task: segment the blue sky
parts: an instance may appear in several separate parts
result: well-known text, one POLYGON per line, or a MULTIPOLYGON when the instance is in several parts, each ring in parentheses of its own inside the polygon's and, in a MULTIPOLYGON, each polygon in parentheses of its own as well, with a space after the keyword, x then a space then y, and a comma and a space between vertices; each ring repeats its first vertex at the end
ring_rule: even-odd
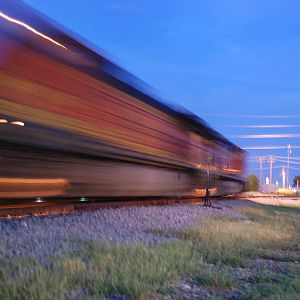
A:
MULTIPOLYGON (((273 146, 292 146, 292 157, 300 157, 300 36, 299 1, 279 0, 265 1, 215 0, 160 0, 64 0, 26 0, 25 2, 94 45, 115 62, 140 78, 151 86, 156 94, 167 101, 178 103, 205 119, 210 125, 240 147, 273 146), (261 134, 284 134, 285 138, 256 138, 261 134), (287 126, 272 128, 240 127, 239 126, 272 125, 287 126)), ((287 156, 287 149, 267 149, 263 150, 249 150, 250 161, 248 173, 258 174, 258 161, 254 156, 265 155, 287 156)), ((273 179, 282 182, 280 175, 282 166, 285 162, 275 161, 273 179)), ((300 164, 290 164, 294 169, 290 169, 290 180, 300 172, 300 164)), ((265 164, 264 177, 269 175, 267 158, 265 164)))

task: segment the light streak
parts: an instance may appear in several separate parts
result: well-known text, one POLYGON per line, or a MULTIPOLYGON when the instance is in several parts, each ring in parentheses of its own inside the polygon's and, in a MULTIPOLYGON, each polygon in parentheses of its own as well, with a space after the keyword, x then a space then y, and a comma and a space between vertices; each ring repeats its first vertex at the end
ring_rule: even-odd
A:
POLYGON ((13 121, 9 123, 13 125, 22 126, 23 127, 25 125, 24 122, 18 121, 13 121))
POLYGON ((299 138, 300 136, 300 134, 251 134, 253 135, 249 134, 251 135, 232 135, 228 137, 233 138, 237 138, 254 139, 258 139, 275 138, 299 138))
POLYGON ((9 122, 5 119, 0 119, 0 123, 3 124, 7 124, 9 122))
POLYGON ((286 125, 288 124, 282 125, 278 125, 275 124, 271 125, 229 125, 224 127, 237 128, 300 128, 300 125, 286 125))
POLYGON ((229 114, 205 114, 205 116, 216 117, 220 117, 225 118, 223 117, 234 118, 249 118, 266 119, 285 119, 296 118, 300 118, 300 115, 247 115, 243 114, 239 115, 229 114))
MULTIPOLYGON (((287 149, 287 146, 245 146, 247 147, 242 147, 243 150, 272 150, 283 149, 287 149)), ((293 146, 293 149, 300 149, 300 146, 293 146)))
POLYGON ((13 18, 7 15, 0 11, 0 17, 1 17, 8 21, 19 25, 23 27, 37 35, 38 35, 43 38, 65 49, 67 49, 66 47, 48 36, 42 33, 25 23, 19 20, 13 18))

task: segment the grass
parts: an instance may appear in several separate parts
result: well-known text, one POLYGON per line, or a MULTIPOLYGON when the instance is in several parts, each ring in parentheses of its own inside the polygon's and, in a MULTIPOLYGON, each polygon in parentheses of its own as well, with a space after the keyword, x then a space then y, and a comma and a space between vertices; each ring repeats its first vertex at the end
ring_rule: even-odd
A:
POLYGON ((198 271, 193 274, 193 279, 197 284, 209 287, 224 288, 230 288, 236 286, 236 284, 235 280, 232 276, 218 270, 212 270, 211 268, 203 266, 198 271))
POLYGON ((245 288, 241 298, 246 299, 295 299, 300 292, 299 259, 296 255, 300 249, 300 209, 259 206, 252 208, 245 208, 241 210, 250 220, 241 220, 225 217, 220 217, 202 220, 200 228, 196 230, 175 231, 169 232, 156 231, 157 234, 170 235, 179 238, 174 241, 155 246, 148 246, 143 244, 121 245, 104 245, 94 241, 72 241, 77 251, 63 255, 49 258, 49 263, 43 264, 36 259, 22 258, 17 257, 12 259, 0 258, 0 299, 106 299, 112 296, 125 296, 131 299, 146 299, 156 291, 165 289, 180 276, 188 276, 199 285, 221 289, 226 289, 239 286, 243 290, 243 284, 227 272, 223 272, 226 268, 247 267, 250 260, 258 258, 266 258, 275 261, 284 261, 287 265, 287 273, 276 276, 263 271, 252 277, 250 288, 245 288), (214 264, 213 270, 208 264, 214 264))
POLYGON ((247 258, 258 256, 264 250, 269 249, 277 251, 281 249, 294 251, 299 249, 299 237, 298 230, 300 227, 300 222, 298 215, 283 213, 275 209, 247 208, 242 211, 250 218, 251 222, 240 220, 221 217, 210 219, 205 219, 202 223, 202 227, 198 230, 190 230, 174 233, 179 237, 188 241, 193 241, 193 247, 202 254, 204 261, 216 264, 223 264, 235 267, 240 266, 246 266, 247 262, 247 258))
POLYGON ((300 291, 300 280, 299 276, 293 275, 276 275, 278 276, 263 275, 259 277, 259 281, 254 285, 246 289, 243 298, 248 300, 261 299, 275 299, 282 300, 291 299, 296 300, 294 299, 299 299, 300 291))
POLYGON ((174 243, 168 243, 154 247, 139 244, 128 246, 117 245, 113 246, 105 246, 95 242, 77 241, 77 253, 52 258, 50 265, 44 266, 35 260, 23 259, 16 259, 8 261, 2 260, 0 276, 1 280, 0 289, 0 299, 68 299, 77 291, 79 297, 103 298, 115 295, 125 295, 134 299, 145 299, 154 291, 172 280, 182 273, 194 271, 202 265, 202 258, 190 251, 190 245, 181 241, 174 243))

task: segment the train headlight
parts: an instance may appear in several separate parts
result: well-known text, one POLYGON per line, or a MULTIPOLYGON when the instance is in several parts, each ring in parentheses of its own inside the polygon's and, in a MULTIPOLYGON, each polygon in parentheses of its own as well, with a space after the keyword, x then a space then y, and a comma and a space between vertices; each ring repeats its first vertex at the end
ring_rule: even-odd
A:
POLYGON ((18 121, 13 121, 11 122, 10 123, 10 124, 18 126, 22 126, 23 127, 25 125, 24 122, 18 121))

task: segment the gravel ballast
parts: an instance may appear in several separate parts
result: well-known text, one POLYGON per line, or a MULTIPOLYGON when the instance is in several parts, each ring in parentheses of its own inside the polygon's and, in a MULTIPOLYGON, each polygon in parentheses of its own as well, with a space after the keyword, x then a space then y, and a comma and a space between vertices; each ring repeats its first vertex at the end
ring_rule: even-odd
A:
POLYGON ((224 201, 217 203, 223 209, 208 208, 198 204, 194 204, 163 206, 133 207, 129 207, 113 209, 105 209, 68 215, 64 215, 43 217, 32 217, 22 220, 0 220, 0 234, 1 238, 0 249, 0 256, 11 257, 15 256, 43 258, 58 254, 61 254, 71 250, 72 240, 91 240, 109 243, 127 243, 140 242, 148 244, 157 244, 168 240, 168 238, 153 233, 152 230, 165 230, 195 228, 201 222, 201 218, 222 215, 238 218, 245 218, 241 214, 231 208, 238 206, 251 205, 251 202, 245 201, 234 200, 232 201, 224 201))

